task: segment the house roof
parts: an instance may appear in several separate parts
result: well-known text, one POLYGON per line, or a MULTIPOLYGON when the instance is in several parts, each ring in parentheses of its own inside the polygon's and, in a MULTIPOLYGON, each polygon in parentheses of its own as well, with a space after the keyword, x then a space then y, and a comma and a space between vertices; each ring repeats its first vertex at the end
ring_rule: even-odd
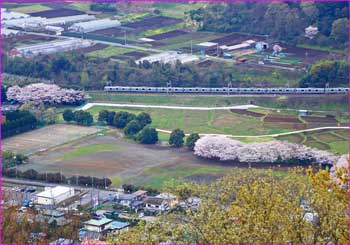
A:
POLYGON ((139 190, 133 193, 132 194, 136 196, 139 196, 144 195, 148 192, 144 190, 139 190))
POLYGON ((49 188, 45 189, 45 191, 39 193, 35 196, 41 197, 48 198, 56 198, 56 197, 68 192, 74 193, 74 189, 72 188, 67 187, 63 186, 57 186, 53 188, 49 188))
POLYGON ((161 193, 155 197, 160 198, 167 200, 176 199, 176 196, 170 193, 161 193))
POLYGON ((128 222, 113 221, 111 225, 111 229, 122 229, 130 225, 128 222))
POLYGON ((164 199, 156 197, 149 197, 145 200, 145 204, 149 204, 160 205, 163 203, 164 199))
POLYGON ((112 222, 114 220, 106 218, 103 218, 99 220, 95 219, 90 219, 90 220, 85 222, 86 225, 99 226, 101 226, 112 222))

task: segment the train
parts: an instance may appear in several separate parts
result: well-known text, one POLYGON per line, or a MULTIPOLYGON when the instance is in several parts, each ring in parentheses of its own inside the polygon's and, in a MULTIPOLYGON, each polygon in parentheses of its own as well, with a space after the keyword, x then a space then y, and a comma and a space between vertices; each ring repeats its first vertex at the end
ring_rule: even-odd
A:
POLYGON ((350 89, 348 88, 235 88, 231 87, 215 88, 193 87, 138 87, 116 86, 105 86, 104 89, 105 92, 135 93, 157 93, 164 94, 168 93, 179 94, 183 93, 192 94, 345 94, 349 93, 350 89))

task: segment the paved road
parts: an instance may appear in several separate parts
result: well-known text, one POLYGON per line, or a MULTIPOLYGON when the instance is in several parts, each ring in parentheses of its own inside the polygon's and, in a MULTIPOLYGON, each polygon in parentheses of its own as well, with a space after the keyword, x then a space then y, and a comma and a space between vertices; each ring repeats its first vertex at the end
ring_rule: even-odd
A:
POLYGON ((126 104, 106 103, 88 103, 83 106, 83 107, 77 109, 80 110, 87 110, 95 106, 99 106, 118 107, 141 108, 148 108, 167 109, 171 109, 192 110, 220 110, 239 109, 243 109, 256 108, 259 106, 247 104, 249 105, 230 106, 224 107, 200 107, 180 106, 171 106, 155 105, 135 104, 126 104))

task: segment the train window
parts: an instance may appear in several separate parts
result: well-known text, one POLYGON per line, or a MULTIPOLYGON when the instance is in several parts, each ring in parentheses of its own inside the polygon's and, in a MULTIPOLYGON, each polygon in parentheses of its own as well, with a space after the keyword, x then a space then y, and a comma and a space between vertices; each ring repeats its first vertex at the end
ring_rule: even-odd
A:
POLYGON ((167 89, 163 88, 161 89, 164 91, 167 89))
POLYGON ((311 90, 313 89, 308 89, 309 92, 313 91, 311 90))
POLYGON ((301 89, 302 92, 304 92, 304 89, 301 89))
POLYGON ((255 90, 253 89, 249 90, 253 92, 255 90))
POLYGON ((145 90, 145 88, 142 88, 142 90, 145 90))
POLYGON ((216 91, 219 91, 219 89, 216 89, 216 91))
POLYGON ((338 90, 339 91, 341 91, 340 87, 338 90))
POLYGON ((275 92, 275 89, 272 89, 272 92, 275 92))
POLYGON ((334 89, 330 89, 330 91, 334 91, 334 89))
POLYGON ((148 88, 149 92, 151 89, 152 88, 148 88))

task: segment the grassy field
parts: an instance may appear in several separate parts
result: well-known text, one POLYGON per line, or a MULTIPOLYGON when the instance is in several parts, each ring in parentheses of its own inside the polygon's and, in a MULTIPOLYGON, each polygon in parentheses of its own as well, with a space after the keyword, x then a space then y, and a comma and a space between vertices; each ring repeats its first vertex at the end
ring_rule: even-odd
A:
POLYGON ((162 95, 158 94, 154 95, 136 94, 122 94, 97 92, 95 93, 90 93, 92 103, 93 102, 108 102, 137 104, 164 105, 200 106, 224 106, 248 104, 252 102, 257 105, 267 107, 282 109, 302 109, 328 111, 338 111, 345 112, 348 110, 347 99, 347 95, 326 95, 304 96, 263 96, 259 95, 229 96, 222 95, 218 96, 212 95, 162 95), (280 103, 280 99, 284 99, 284 103, 280 103))
POLYGON ((346 53, 346 50, 344 49, 336 49, 328 47, 323 46, 311 45, 304 44, 300 44, 298 45, 297 46, 297 47, 304 48, 306 48, 318 50, 329 52, 339 53, 344 54, 346 53))
POLYGON ((69 152, 65 154, 64 153, 63 159, 66 160, 77 157, 81 157, 87 155, 99 152, 105 152, 112 151, 116 150, 120 148, 120 146, 111 144, 94 144, 85 146, 79 147, 77 147, 73 149, 69 152))
POLYGON ((88 2, 72 2, 74 3, 70 3, 70 6, 78 10, 85 12, 90 11, 90 3, 88 2))
POLYGON ((344 129, 339 130, 326 130, 314 132, 298 134, 277 137, 278 140, 284 140, 295 143, 304 144, 308 146, 316 148, 333 152, 337 154, 344 154, 348 153, 349 147, 349 142, 347 138, 348 131, 344 129))
POLYGON ((168 2, 157 2, 153 5, 155 9, 157 9, 161 11, 161 15, 176 18, 184 18, 185 16, 185 12, 189 12, 191 10, 198 9, 206 5, 206 3, 186 3, 168 2))
MULTIPOLYGON (((217 179, 227 174, 243 176, 251 170, 248 168, 240 168, 232 166, 228 164, 218 164, 212 163, 200 165, 187 162, 184 163, 180 163, 176 165, 170 164, 161 164, 157 166, 147 168, 138 175, 122 181, 118 178, 113 179, 112 183, 116 186, 120 185, 120 183, 130 183, 141 186, 154 188, 158 189, 162 189, 163 185, 172 179, 174 184, 179 184, 185 182, 194 182, 201 183, 203 182, 208 183, 217 179)), ((282 169, 274 169, 273 174, 277 176, 284 176, 288 173, 282 169)), ((254 170, 262 174, 266 173, 266 169, 256 169, 254 170)))
POLYGON ((146 108, 142 109, 118 108, 97 106, 90 109, 89 110, 96 118, 99 111, 104 109, 118 111, 127 111, 135 113, 146 112, 150 114, 153 121, 151 126, 162 129, 172 130, 179 128, 183 130, 187 133, 214 133, 221 134, 244 135, 257 135, 278 133, 291 131, 287 129, 279 128, 278 127, 277 123, 275 128, 266 128, 260 118, 245 116, 233 113, 228 110, 207 111, 185 110, 154 109, 146 108))
POLYGON ((99 50, 98 50, 88 53, 87 52, 87 56, 95 58, 108 58, 117 55, 121 55, 121 54, 129 52, 134 51, 134 49, 118 47, 114 46, 109 46, 103 49, 99 50))
POLYGON ((32 4, 30 5, 25 6, 21 7, 13 8, 11 10, 16 12, 27 13, 32 13, 42 11, 48 10, 52 9, 47 6, 40 4, 32 4))

